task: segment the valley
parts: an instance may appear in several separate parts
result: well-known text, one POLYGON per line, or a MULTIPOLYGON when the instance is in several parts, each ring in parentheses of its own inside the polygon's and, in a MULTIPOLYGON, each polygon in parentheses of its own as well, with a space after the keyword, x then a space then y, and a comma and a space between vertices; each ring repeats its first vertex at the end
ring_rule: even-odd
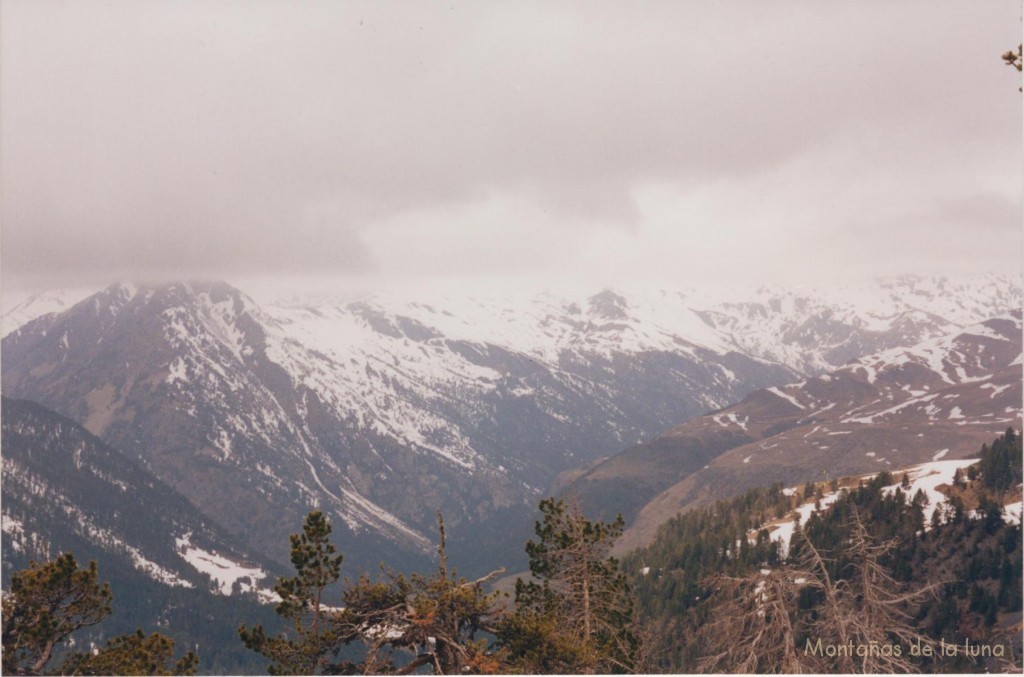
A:
MULTIPOLYGON (((259 302, 228 283, 117 284, 90 295, 52 293, 28 300, 3 315, 4 576, 29 559, 71 549, 85 557, 117 561, 114 578, 156 600, 184 594, 203 599, 202 605, 249 604, 269 609, 273 580, 288 570, 287 537, 311 509, 331 518, 349 577, 374 572, 378 564, 421 571, 431 566, 438 509, 445 515, 451 554, 466 575, 476 576, 500 566, 520 572, 538 500, 552 493, 577 496, 586 513, 605 520, 623 514, 627 528, 612 552, 622 556, 650 543, 672 517, 771 483, 794 484, 974 457, 980 445, 1010 427, 1021 429, 1021 290, 1011 277, 984 276, 955 282, 939 278, 898 278, 863 287, 825 290, 602 291, 588 296, 447 294, 412 300, 383 295, 348 301, 293 293, 259 302)), ((141 605, 130 618, 160 621, 155 607, 141 605)))

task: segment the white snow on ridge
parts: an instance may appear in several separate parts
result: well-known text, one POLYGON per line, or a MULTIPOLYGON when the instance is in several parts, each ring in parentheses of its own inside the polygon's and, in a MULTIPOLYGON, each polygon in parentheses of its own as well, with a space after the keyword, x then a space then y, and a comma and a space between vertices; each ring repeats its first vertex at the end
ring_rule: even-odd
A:
MULTIPOLYGON (((777 524, 775 529, 770 531, 771 538, 780 542, 781 555, 785 556, 788 552, 791 539, 798 519, 801 525, 805 524, 807 520, 816 510, 814 500, 797 507, 796 512, 799 517, 777 524)), ((824 495, 818 503, 821 509, 825 509, 839 498, 841 492, 833 492, 824 495)))
POLYGON ((95 289, 68 289, 51 291, 29 295, 21 295, 9 294, 6 289, 2 295, 3 307, 3 312, 0 318, 0 332, 4 336, 15 331, 33 320, 43 316, 64 311, 94 293, 95 289))
MULTIPOLYGON (((114 532, 98 525, 76 504, 41 477, 24 471, 12 459, 4 458, 3 463, 5 482, 16 482, 34 495, 45 498, 49 505, 63 514, 64 521, 80 535, 98 546, 111 551, 120 551, 128 555, 136 569, 146 574, 152 579, 170 586, 192 588, 192 584, 166 568, 146 558, 140 550, 127 542, 114 532)), ((12 538, 19 533, 23 540, 26 535, 20 522, 5 514, 3 518, 3 528, 12 538)), ((38 541, 35 535, 31 535, 32 540, 38 541)))
MULTIPOLYGON (((408 294, 376 294, 359 303, 388 315, 408 317, 452 339, 500 346, 529 354, 550 364, 562 350, 583 350, 599 354, 653 350, 685 351, 691 345, 720 354, 733 351, 785 364, 799 371, 830 371, 836 367, 817 354, 808 356, 808 347, 791 343, 793 335, 811 338, 820 314, 863 331, 886 332, 910 322, 925 328, 924 338, 940 336, 955 327, 969 326, 1019 306, 1020 284, 1010 276, 986 275, 954 281, 944 278, 900 278, 827 288, 742 287, 689 287, 676 290, 617 289, 596 294, 575 290, 558 292, 521 290, 517 287, 483 289, 441 285, 417 290, 417 302, 410 302, 408 294)), ((272 315, 333 308, 328 314, 337 322, 337 313, 349 313, 350 299, 309 297, 304 301, 300 294, 290 293, 286 299, 274 298, 266 306, 272 315)), ((337 332, 318 344, 349 343, 347 334, 337 332)), ((991 331, 980 324, 979 333, 991 331)))
POLYGON ((840 421, 846 423, 873 424, 876 418, 883 417, 898 412, 903 409, 912 405, 917 404, 930 402, 940 395, 936 393, 920 397, 912 398, 890 408, 874 413, 863 416, 856 417, 848 416, 840 421))
POLYGON ((977 324, 969 327, 960 332, 962 334, 967 334, 1004 341, 1010 341, 1011 339, 995 331, 986 325, 982 324, 977 324))
POLYGON ((795 398, 776 387, 768 387, 766 390, 787 401, 802 410, 806 410, 806 407, 798 402, 795 398))
POLYGON ((731 412, 725 416, 733 423, 747 432, 747 424, 750 418, 745 415, 742 421, 739 420, 734 412, 731 412))
POLYGON ((9 537, 9 543, 14 550, 21 552, 24 548, 22 542, 25 536, 24 527, 23 523, 15 517, 4 512, 0 517, 0 530, 9 537))
POLYGON ((993 391, 990 395, 990 399, 994 399, 997 395, 1004 391, 1008 389, 1013 386, 1009 384, 998 386, 992 383, 986 383, 980 386, 980 388, 985 389, 990 389, 993 391))
POLYGON ((165 381, 168 385, 172 385, 178 381, 187 383, 187 372, 184 361, 180 356, 175 358, 169 367, 168 374, 165 381))
POLYGON ((395 516, 353 490, 342 488, 342 492, 351 505, 355 507, 355 511, 361 512, 365 522, 383 524, 401 532, 418 544, 422 548, 430 548, 430 542, 395 516))
MULTIPOLYGON (((987 374, 975 377, 968 376, 965 369, 962 338, 969 336, 978 336, 1006 341, 1011 339, 997 332, 983 322, 978 322, 963 329, 930 339, 911 347, 898 347, 860 358, 844 368, 849 370, 864 369, 869 371, 869 381, 874 381, 873 372, 879 369, 895 367, 910 363, 922 364, 927 367, 947 384, 979 382, 991 377, 987 374), (951 370, 956 376, 955 381, 950 374, 951 370)), ((993 319, 1008 320, 1020 328, 1022 322, 1012 315, 1001 315, 993 319)))

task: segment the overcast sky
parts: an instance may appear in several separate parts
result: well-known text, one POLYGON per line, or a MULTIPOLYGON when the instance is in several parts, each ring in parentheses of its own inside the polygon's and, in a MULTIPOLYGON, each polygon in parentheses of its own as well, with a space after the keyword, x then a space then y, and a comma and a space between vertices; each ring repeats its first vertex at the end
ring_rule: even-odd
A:
POLYGON ((519 279, 684 284, 731 278, 783 280, 913 273, 1021 271, 1021 98, 1017 73, 999 58, 1021 41, 1021 10, 1018 0, 790 2, 743 1, 427 3, 4 0, 0 8, 0 169, 3 283, 10 289, 100 284, 126 277, 224 277, 230 279, 303 275, 416 285, 431 280, 519 279))

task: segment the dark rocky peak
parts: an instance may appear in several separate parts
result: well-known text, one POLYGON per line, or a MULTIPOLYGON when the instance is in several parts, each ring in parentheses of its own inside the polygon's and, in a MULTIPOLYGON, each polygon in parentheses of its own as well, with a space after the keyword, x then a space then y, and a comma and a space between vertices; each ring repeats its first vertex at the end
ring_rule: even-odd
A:
POLYGON ((1006 317, 993 318, 982 322, 981 325, 990 329, 1009 340, 1018 342, 1021 338, 1022 326, 1022 320, 1024 320, 1024 313, 1019 309, 1011 311, 1006 317))
POLYGON ((587 299, 588 301, 589 311, 595 316, 610 320, 624 320, 629 318, 627 311, 628 307, 628 303, 626 299, 620 295, 607 289, 587 299))
POLYGON ((354 302, 347 305, 346 309, 364 321, 376 332, 394 338, 402 338, 403 334, 393 317, 379 308, 364 302, 354 302))
POLYGON ((114 370, 111 374, 97 374, 99 386, 117 374, 119 381, 131 374, 143 379, 159 379, 175 358, 194 354, 196 359, 240 362, 263 346, 262 315, 244 294, 223 282, 177 282, 157 285, 114 284, 81 301, 63 312, 38 318, 3 338, 5 386, 12 387, 23 381, 27 383, 58 367, 90 373, 103 367, 114 370))
POLYGON ((138 284, 131 282, 117 282, 75 304, 67 313, 80 318, 87 314, 98 317, 115 316, 125 309, 129 309, 133 312, 159 312, 176 307, 194 308, 201 304, 227 305, 236 316, 256 306, 245 294, 223 281, 191 281, 154 284, 138 284))
POLYGON ((175 305, 189 307, 197 304, 225 306, 231 308, 234 314, 241 315, 247 310, 254 307, 254 303, 243 293, 226 282, 220 281, 187 281, 142 287, 140 291, 144 292, 144 297, 147 303, 152 303, 157 306, 168 307, 175 305))

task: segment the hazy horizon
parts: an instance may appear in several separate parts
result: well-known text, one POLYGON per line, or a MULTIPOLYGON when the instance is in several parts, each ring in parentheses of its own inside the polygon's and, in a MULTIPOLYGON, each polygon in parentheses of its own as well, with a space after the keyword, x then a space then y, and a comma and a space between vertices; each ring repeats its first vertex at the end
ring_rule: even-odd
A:
POLYGON ((53 296, 63 301, 75 303, 114 285, 149 287, 182 283, 198 285, 224 283, 236 288, 258 304, 279 305, 293 298, 300 302, 344 303, 375 299, 386 303, 419 303, 461 299, 524 300, 548 296, 566 301, 579 302, 606 291, 627 295, 683 294, 699 303, 739 302, 753 299, 759 290, 787 295, 855 300, 873 305, 885 301, 878 293, 884 284, 896 284, 907 279, 924 282, 926 287, 942 279, 952 286, 977 284, 984 280, 1009 277, 1016 290, 1024 289, 1024 277, 1017 273, 991 271, 954 275, 907 274, 844 279, 828 278, 806 278, 790 283, 761 280, 692 280, 673 285, 650 284, 641 282, 611 284, 591 283, 584 279, 530 279, 489 277, 468 283, 464 280, 432 279, 413 286, 402 280, 388 282, 370 277, 360 280, 305 277, 221 278, 206 276, 159 279, 126 278, 89 285, 37 288, 8 288, 3 291, 0 314, 6 314, 23 304, 53 296))

